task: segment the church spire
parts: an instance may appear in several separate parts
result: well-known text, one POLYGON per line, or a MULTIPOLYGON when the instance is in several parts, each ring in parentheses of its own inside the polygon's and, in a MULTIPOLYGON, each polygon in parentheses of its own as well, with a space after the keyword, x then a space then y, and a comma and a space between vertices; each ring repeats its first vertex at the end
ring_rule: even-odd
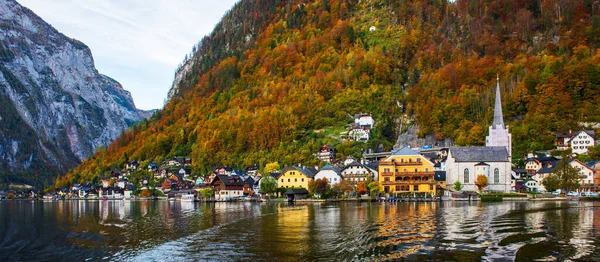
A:
POLYGON ((496 94, 494 112, 494 117, 492 125, 495 129, 498 125, 504 128, 504 125, 502 112, 501 97, 499 83, 499 77, 497 74, 497 79, 496 94))

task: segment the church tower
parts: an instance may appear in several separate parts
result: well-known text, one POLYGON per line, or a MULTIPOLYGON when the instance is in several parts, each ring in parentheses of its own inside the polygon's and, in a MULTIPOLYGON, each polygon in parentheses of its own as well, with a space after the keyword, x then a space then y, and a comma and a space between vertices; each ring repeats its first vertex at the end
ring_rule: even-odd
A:
POLYGON ((502 112, 501 97, 499 83, 499 76, 497 76, 497 81, 495 102, 493 123, 489 128, 489 134, 486 138, 486 146, 503 146, 507 148, 508 154, 510 156, 512 156, 512 138, 507 126, 504 125, 502 112))

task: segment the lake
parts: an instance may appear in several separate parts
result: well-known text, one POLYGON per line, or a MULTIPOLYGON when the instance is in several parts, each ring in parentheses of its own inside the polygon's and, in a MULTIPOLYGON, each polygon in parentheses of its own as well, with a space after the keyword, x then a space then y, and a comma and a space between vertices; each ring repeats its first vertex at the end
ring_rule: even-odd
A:
POLYGON ((403 258, 407 260, 504 261, 530 261, 534 259, 547 260, 600 261, 600 202, 524 202, 474 203, 447 202, 435 203, 320 203, 289 205, 285 203, 188 203, 160 201, 61 201, 49 202, 25 200, 0 201, 0 260, 5 261, 47 261, 81 261, 90 260, 143 261, 155 260, 162 261, 185 260, 221 261, 244 260, 293 261, 366 261, 403 258))

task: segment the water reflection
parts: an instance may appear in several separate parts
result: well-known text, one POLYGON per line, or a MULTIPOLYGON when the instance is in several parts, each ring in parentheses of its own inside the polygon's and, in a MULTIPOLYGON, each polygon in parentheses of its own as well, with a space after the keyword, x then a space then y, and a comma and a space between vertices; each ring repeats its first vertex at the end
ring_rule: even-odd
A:
POLYGON ((441 203, 409 203, 387 204, 369 203, 313 204, 289 206, 285 203, 268 204, 252 203, 202 203, 155 201, 109 201, 100 200, 47 202, 35 201, 0 201, 0 259, 5 260, 74 260, 99 259, 144 261, 151 260, 258 260, 263 259, 283 261, 312 260, 360 261, 405 259, 412 260, 501 261, 561 260, 584 261, 600 261, 598 233, 600 228, 600 204, 568 202, 441 203))

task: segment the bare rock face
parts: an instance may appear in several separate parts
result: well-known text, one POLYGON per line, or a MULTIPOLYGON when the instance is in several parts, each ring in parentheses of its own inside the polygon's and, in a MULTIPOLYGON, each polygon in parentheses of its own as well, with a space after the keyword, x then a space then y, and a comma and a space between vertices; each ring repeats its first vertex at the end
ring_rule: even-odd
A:
POLYGON ((142 119, 145 113, 136 108, 129 92, 123 89, 118 82, 96 71, 90 49, 83 43, 65 36, 56 30, 31 11, 12 0, 0 0, 0 170, 21 170, 55 168, 63 171, 74 166, 97 150, 100 146, 106 146, 128 127, 142 119))

